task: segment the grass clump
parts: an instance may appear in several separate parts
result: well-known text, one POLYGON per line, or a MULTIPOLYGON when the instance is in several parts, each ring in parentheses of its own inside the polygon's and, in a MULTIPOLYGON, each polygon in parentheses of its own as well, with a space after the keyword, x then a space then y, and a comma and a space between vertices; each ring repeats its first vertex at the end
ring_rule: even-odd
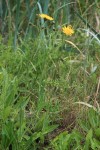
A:
MULTIPOLYGON (((93 106, 95 101, 96 103, 99 96, 98 92, 96 96, 96 91, 98 83, 98 79, 99 70, 98 66, 99 64, 98 60, 95 56, 99 53, 98 51, 94 52, 97 53, 92 57, 91 52, 88 52, 88 55, 84 55, 79 52, 76 53, 75 48, 66 43, 66 47, 70 48, 69 52, 64 49, 60 40, 56 45, 52 39, 49 35, 48 40, 54 44, 48 46, 45 39, 42 40, 38 38, 34 41, 30 40, 28 42, 22 43, 16 51, 13 51, 9 45, 4 46, 0 48, 1 55, 0 56, 0 85, 1 89, 0 102, 0 106, 1 116, 0 120, 1 140, 1 149, 6 149, 12 147, 12 149, 27 149, 27 150, 31 148, 36 149, 40 149, 45 145, 50 143, 51 139, 60 133, 63 137, 63 131, 66 130, 71 131, 75 126, 78 114, 78 112, 81 112, 81 107, 78 107, 78 103, 76 106, 74 102, 83 101, 89 103, 93 106)), ((73 135, 68 134, 68 137, 71 136, 73 137, 73 135)), ((55 38, 53 34, 54 40, 55 38)), ((99 131, 99 125, 98 128, 99 131)))

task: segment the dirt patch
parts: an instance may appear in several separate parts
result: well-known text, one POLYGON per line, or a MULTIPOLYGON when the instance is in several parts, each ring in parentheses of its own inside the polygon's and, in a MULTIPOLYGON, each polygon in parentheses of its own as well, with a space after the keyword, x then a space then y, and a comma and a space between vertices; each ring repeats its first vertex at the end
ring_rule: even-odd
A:
POLYGON ((56 129, 52 132, 48 134, 48 140, 50 140, 54 138, 61 133, 65 131, 69 131, 67 132, 69 133, 74 129, 76 120, 76 116, 74 112, 70 112, 65 115, 65 114, 63 111, 62 117, 63 118, 59 121, 53 124, 58 124, 59 125, 57 129, 56 129))

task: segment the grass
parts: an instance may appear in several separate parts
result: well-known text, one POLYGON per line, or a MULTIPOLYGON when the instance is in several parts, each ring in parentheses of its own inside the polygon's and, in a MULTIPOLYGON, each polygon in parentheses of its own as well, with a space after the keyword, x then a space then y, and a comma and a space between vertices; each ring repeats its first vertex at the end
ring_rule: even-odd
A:
MULTIPOLYGON (((7 7, 8 15, 3 12, 5 18, 9 17, 8 21, 8 25, 2 26, 2 30, 0 38, 0 113, 1 111, 0 120, 0 149, 5 150, 38 150, 42 149, 47 150, 87 150, 91 149, 96 150, 100 150, 100 108, 99 104, 100 96, 100 79, 99 75, 100 71, 100 40, 96 33, 92 31, 92 25, 87 26, 83 20, 87 21, 85 17, 81 15, 86 9, 86 13, 91 5, 88 1, 87 4, 82 7, 82 2, 78 1, 78 6, 74 6, 79 8, 81 19, 77 15, 77 20, 72 22, 76 33, 71 36, 64 35, 60 29, 64 24, 68 24, 73 17, 74 20, 73 11, 71 9, 72 1, 54 3, 54 1, 50 4, 48 0, 42 8, 42 1, 34 2, 30 1, 30 4, 20 0, 12 6, 10 1, 7 6, 7 1, 5 1, 7 7), (38 10, 45 12, 51 11, 51 15, 53 7, 56 13, 54 14, 55 20, 55 25, 43 19, 37 18, 37 14, 38 10), (73 16, 61 19, 66 12, 66 5, 67 7, 67 13, 73 16), (14 13, 16 9, 16 19, 14 23, 11 7, 14 13), (22 6, 23 9, 19 18, 19 10, 22 6), (32 22, 32 18, 37 23, 32 22), (77 25, 81 21, 81 26, 77 25), (61 12, 62 16, 58 16, 61 12), (26 20, 26 16, 28 17, 28 21, 26 20), (14 26, 16 30, 13 31, 14 26), (22 30, 21 34, 18 33, 22 30), (45 7, 49 4, 49 7, 45 7), (56 30, 53 30, 54 26, 56 30), (8 32, 5 32, 6 28, 8 32), (5 35, 2 34, 4 31, 5 35), (33 3, 35 7, 33 8, 33 3), (26 15, 28 11, 28 16, 26 15), (24 9, 27 8, 27 11, 24 9), (12 30, 10 30, 11 26, 12 30)), ((98 6, 99 2, 95 1, 95 5, 98 6)), ((91 20, 91 16, 89 16, 90 22, 92 24, 91 20)), ((98 13, 100 10, 96 9, 98 13)), ((4 19, 3 22, 7 23, 4 19)))

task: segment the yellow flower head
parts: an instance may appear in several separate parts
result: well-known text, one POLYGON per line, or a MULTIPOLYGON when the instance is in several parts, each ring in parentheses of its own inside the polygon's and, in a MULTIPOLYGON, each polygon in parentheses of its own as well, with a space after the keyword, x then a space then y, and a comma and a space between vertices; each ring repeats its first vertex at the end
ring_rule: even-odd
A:
POLYGON ((45 14, 39 14, 39 17, 49 20, 55 20, 53 18, 45 14))
POLYGON ((67 35, 72 36, 70 35, 74 34, 74 30, 71 25, 67 26, 68 27, 64 26, 62 29, 62 32, 66 34, 67 35))

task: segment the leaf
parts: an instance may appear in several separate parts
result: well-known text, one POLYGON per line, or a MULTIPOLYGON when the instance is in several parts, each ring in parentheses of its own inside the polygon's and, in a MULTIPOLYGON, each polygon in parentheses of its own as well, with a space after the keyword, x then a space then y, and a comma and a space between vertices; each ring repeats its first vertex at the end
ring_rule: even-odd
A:
POLYGON ((99 139, 100 137, 100 128, 96 128, 98 129, 95 129, 95 134, 99 139))
POLYGON ((68 150, 70 146, 71 141, 72 139, 71 138, 71 134, 67 134, 69 133, 66 131, 65 131, 61 133, 55 138, 53 139, 55 140, 51 141, 51 143, 55 149, 56 150, 68 150))
POLYGON ((77 144, 77 146, 79 146, 81 141, 83 138, 82 134, 81 134, 77 131, 73 131, 72 136, 71 134, 71 138, 75 139, 75 140, 77 144))
POLYGON ((2 118, 4 122, 6 121, 11 112, 11 106, 9 106, 5 108, 2 112, 2 118))
POLYGON ((57 125, 51 125, 53 126, 48 126, 46 130, 45 128, 45 132, 44 130, 43 134, 46 134, 53 131, 54 130, 59 126, 57 125))
POLYGON ((99 141, 94 138, 93 139, 92 141, 91 139, 91 148, 94 150, 98 149, 96 148, 100 149, 100 141, 99 141))
POLYGON ((86 141, 90 141, 88 140, 92 139, 93 134, 93 130, 91 128, 88 132, 88 133, 86 137, 86 141))
POLYGON ((87 122, 83 120, 79 120, 79 124, 83 131, 84 130, 86 132, 88 132, 90 125, 89 127, 89 123, 85 123, 87 122))
POLYGON ((28 141, 27 141, 25 146, 25 150, 29 149, 30 145, 34 143, 35 140, 41 137, 41 132, 35 132, 35 134, 34 132, 32 136, 30 136, 30 137, 28 141))
POLYGON ((90 143, 92 139, 93 133, 92 129, 90 129, 86 137, 85 147, 84 145, 85 150, 88 150, 90 146, 90 143))

